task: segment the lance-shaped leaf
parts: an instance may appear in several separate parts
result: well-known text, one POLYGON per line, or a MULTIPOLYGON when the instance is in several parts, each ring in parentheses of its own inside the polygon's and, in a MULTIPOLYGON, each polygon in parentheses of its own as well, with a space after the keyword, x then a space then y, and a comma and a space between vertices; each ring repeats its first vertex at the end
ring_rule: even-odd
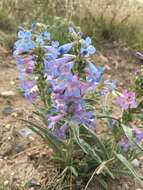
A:
POLYGON ((142 179, 137 173, 131 164, 122 154, 117 154, 116 152, 114 153, 115 155, 121 162, 130 172, 133 177, 142 185, 143 185, 143 180, 142 179))

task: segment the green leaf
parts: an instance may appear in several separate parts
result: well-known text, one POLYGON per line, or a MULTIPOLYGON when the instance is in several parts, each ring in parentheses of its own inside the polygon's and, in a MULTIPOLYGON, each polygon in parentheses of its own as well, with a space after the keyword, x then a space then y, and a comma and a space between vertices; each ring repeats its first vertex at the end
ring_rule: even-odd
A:
POLYGON ((108 185, 106 181, 101 177, 97 176, 95 176, 95 178, 104 189, 107 190, 108 189, 108 185))
POLYGON ((53 149, 54 153, 60 157, 61 156, 63 158, 65 158, 65 153, 68 148, 66 144, 61 140, 59 139, 55 136, 47 129, 44 127, 38 125, 34 123, 29 121, 23 120, 24 121, 28 124, 28 127, 42 137, 47 143, 50 147, 51 148, 53 149))
POLYGON ((73 174, 74 174, 77 178, 78 174, 76 170, 73 166, 70 166, 69 168, 73 174))
POLYGON ((74 123, 75 124, 71 123, 70 122, 70 126, 73 126, 70 128, 72 128, 74 136, 75 139, 78 144, 84 152, 85 154, 90 155, 96 159, 97 159, 99 164, 102 162, 101 158, 97 155, 92 147, 84 140, 80 138, 79 130, 79 126, 78 126, 74 123))
MULTIPOLYGON (((74 136, 76 141, 81 148, 84 152, 85 153, 88 155, 89 155, 100 165, 103 161, 92 146, 89 145, 91 144, 88 144, 85 140, 80 138, 79 130, 79 126, 74 123, 70 122, 70 125, 73 131, 74 136)), ((109 174, 112 179, 116 179, 115 178, 113 174, 108 168, 109 167, 105 166, 105 171, 109 174)), ((97 139, 100 144, 100 146, 102 142, 101 142, 96 135, 95 133, 95 135, 92 133, 95 139, 97 137, 97 139)), ((106 154, 105 153, 103 148, 102 150, 104 152, 102 152, 103 154, 102 155, 106 154)), ((86 129, 86 126, 85 127, 86 129)))
POLYGON ((103 154, 105 159, 109 160, 107 159, 109 159, 108 153, 103 143, 102 142, 93 130, 90 129, 84 125, 83 127, 85 128, 87 132, 89 132, 96 142, 97 144, 98 142, 98 146, 99 145, 101 150, 103 150, 101 151, 105 153, 103 154))
POLYGON ((117 154, 115 151, 115 155, 121 162, 130 172, 132 175, 133 176, 134 176, 141 185, 143 185, 143 181, 139 175, 137 173, 131 164, 122 154, 117 154))

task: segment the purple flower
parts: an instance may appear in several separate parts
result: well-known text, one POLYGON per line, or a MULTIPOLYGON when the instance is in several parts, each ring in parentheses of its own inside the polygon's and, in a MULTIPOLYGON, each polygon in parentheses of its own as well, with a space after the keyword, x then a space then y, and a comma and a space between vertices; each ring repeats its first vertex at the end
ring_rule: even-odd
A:
POLYGON ((60 139, 65 140, 66 138, 66 130, 68 126, 66 125, 68 124, 65 124, 59 127, 54 130, 53 134, 60 139))
POLYGON ((139 142, 143 140, 143 131, 140 129, 136 127, 135 126, 134 130, 137 141, 139 142))
POLYGON ((52 76, 50 77, 55 78, 59 77, 65 73, 61 73, 64 71, 64 68, 67 72, 67 74, 69 70, 69 73, 73 65, 72 61, 71 63, 67 63, 69 62, 73 59, 72 58, 67 56, 65 57, 64 57, 56 59, 49 61, 48 62, 45 58, 44 63, 45 67, 44 71, 47 76, 52 76))
POLYGON ((50 129, 54 128, 55 124, 57 123, 63 118, 63 114, 58 114, 60 115, 50 116, 48 119, 48 124, 49 122, 48 127, 50 129))
POLYGON ((135 52, 137 53, 135 55, 138 59, 143 60, 143 53, 139 52, 135 52))
POLYGON ((137 108, 137 106, 136 97, 134 92, 130 92, 126 90, 125 89, 119 97, 117 97, 116 102, 119 106, 125 110, 129 109, 130 108, 137 108))
POLYGON ((78 121, 80 124, 84 124, 85 125, 91 129, 93 129, 95 127, 96 123, 96 121, 94 115, 92 111, 87 112, 82 109, 79 111, 81 112, 77 111, 79 112, 75 112, 74 116, 74 120, 78 121))
POLYGON ((57 41, 52 41, 51 45, 53 46, 51 47, 57 48, 59 46, 59 42, 57 41))
POLYGON ((130 143, 128 138, 125 136, 124 136, 119 143, 119 145, 123 150, 128 151, 131 146, 131 143, 130 143))
POLYGON ((116 82, 112 80, 108 79, 109 80, 104 81, 104 85, 105 85, 101 91, 100 94, 102 95, 106 95, 107 93, 115 91, 116 87, 116 82))
POLYGON ((36 85, 36 81, 34 80, 29 81, 23 80, 20 81, 20 86, 23 92, 25 97, 31 102, 34 102, 36 99, 38 95, 38 90, 36 85))
POLYGON ((80 87, 80 82, 75 74, 73 77, 72 75, 72 77, 67 83, 67 84, 64 94, 65 97, 75 99, 76 98, 80 98, 81 96, 81 87, 80 89, 81 85, 80 87))

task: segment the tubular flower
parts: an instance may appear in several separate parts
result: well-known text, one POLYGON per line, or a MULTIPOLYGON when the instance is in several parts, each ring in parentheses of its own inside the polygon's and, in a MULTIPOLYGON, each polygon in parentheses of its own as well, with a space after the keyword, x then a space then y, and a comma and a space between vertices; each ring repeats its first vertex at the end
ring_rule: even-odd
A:
POLYGON ((137 103, 135 93, 134 92, 130 92, 126 90, 125 89, 119 97, 117 97, 116 102, 122 109, 126 110, 130 108, 136 108, 137 107, 137 103))

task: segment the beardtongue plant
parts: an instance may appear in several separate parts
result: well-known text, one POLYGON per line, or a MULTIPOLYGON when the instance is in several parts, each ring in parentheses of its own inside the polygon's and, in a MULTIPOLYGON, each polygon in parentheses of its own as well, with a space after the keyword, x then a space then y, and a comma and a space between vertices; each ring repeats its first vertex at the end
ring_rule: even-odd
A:
MULTIPOLYGON (((82 33, 71 27, 69 29, 69 42, 61 45, 58 41, 54 41, 46 26, 40 23, 32 24, 31 30, 20 29, 18 33, 18 40, 14 45, 15 50, 14 54, 19 72, 20 87, 23 92, 25 97, 33 104, 35 109, 34 113, 39 119, 34 122, 26 121, 28 127, 42 137, 48 145, 53 151, 53 158, 59 174, 48 186, 48 189, 88 189, 92 181, 98 182, 107 190, 109 178, 113 180, 122 175, 131 175, 142 184, 142 178, 136 172, 130 163, 142 150, 141 145, 138 143, 142 141, 142 131, 137 128, 127 127, 129 120, 126 120, 124 116, 127 112, 131 117, 131 109, 137 109, 138 105, 135 98, 135 94, 126 90, 121 93, 117 93, 115 82, 111 80, 103 80, 104 67, 97 68, 91 61, 91 56, 97 51, 93 45, 90 37, 83 38, 82 33), (124 111, 123 117, 115 118, 112 115, 113 110, 110 111, 106 105, 107 97, 113 94, 118 95, 116 103, 120 105, 124 111), (103 121, 107 120, 107 124, 113 135, 97 135, 96 126, 99 125, 99 120, 103 121), (106 102, 104 106, 102 102, 106 102)), ((101 121, 100 127, 104 126, 101 121)))

